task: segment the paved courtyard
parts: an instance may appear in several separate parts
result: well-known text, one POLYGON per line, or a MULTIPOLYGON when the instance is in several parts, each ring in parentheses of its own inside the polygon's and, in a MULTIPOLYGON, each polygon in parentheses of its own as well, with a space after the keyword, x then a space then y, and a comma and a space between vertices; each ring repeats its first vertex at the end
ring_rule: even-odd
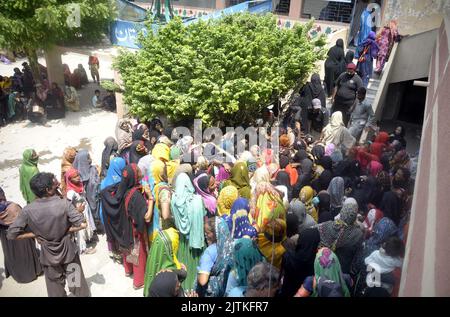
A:
MULTIPOLYGON (((24 207, 25 202, 20 192, 19 185, 19 168, 21 163, 23 151, 28 148, 34 148, 40 157, 38 166, 40 171, 53 172, 59 179, 61 159, 64 148, 68 146, 73 146, 89 150, 94 163, 100 165, 102 152, 104 147, 103 142, 109 136, 114 136, 114 131, 117 118, 116 114, 90 108, 90 103, 94 90, 100 86, 91 83, 79 91, 82 112, 77 113, 67 112, 64 119, 48 121, 51 127, 45 127, 25 121, 19 122, 0 128, 0 186, 4 189, 8 200, 13 201, 24 207)), ((90 286, 92 296, 142 296, 142 290, 134 291, 132 284, 132 279, 126 276, 123 267, 109 259, 105 236, 99 236, 100 240, 96 247, 97 253, 89 255, 82 255, 81 260, 84 272, 90 286)), ((11 296, 47 296, 44 275, 29 284, 17 284, 12 277, 5 279, 4 261, 3 252, 0 245, 0 297, 11 296)), ((72 71, 81 61, 87 69, 88 55, 79 53, 66 53, 62 58, 64 63, 68 63, 72 71)), ((110 60, 106 59, 99 55, 101 66, 101 79, 113 79, 110 60)), ((19 60, 11 65, 0 64, 0 74, 11 74, 14 67, 20 67, 23 60, 19 60)))

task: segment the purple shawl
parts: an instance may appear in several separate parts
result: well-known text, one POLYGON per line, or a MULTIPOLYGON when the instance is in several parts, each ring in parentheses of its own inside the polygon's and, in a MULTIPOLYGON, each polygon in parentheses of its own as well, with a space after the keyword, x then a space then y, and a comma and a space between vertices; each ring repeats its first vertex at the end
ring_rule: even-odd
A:
POLYGON ((218 174, 216 177, 216 182, 219 183, 230 178, 230 175, 228 171, 227 172, 223 166, 220 166, 218 174))
POLYGON ((371 31, 366 39, 360 46, 359 50, 359 54, 361 54, 366 46, 370 45, 370 53, 372 58, 377 58, 379 50, 379 47, 377 43, 376 42, 376 33, 372 31, 371 31))
POLYGON ((212 194, 201 189, 198 183, 199 179, 203 178, 204 177, 208 177, 207 173, 203 173, 196 177, 193 182, 197 193, 201 196, 206 208, 210 213, 211 215, 215 215, 216 212, 217 200, 212 194))

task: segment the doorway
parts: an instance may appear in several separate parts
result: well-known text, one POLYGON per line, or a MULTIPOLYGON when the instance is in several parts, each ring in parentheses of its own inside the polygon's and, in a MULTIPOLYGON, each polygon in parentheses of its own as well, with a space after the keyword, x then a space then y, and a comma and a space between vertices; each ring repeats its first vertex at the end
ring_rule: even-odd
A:
MULTIPOLYGON (((414 81, 407 81, 402 83, 404 86, 404 90, 403 95, 401 99, 397 119, 398 120, 406 122, 413 124, 422 125, 424 116, 427 89, 426 87, 416 86, 412 85, 414 81)), ((428 78, 422 78, 416 80, 424 81, 428 81, 428 78)))

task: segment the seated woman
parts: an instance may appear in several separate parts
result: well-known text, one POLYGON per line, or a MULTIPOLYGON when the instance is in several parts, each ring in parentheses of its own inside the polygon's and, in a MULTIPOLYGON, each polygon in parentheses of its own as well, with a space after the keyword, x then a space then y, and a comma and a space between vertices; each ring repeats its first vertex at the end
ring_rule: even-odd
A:
POLYGON ((405 248, 402 240, 396 236, 392 236, 385 241, 379 249, 372 252, 364 261, 365 265, 370 269, 370 273, 365 270, 361 271, 359 279, 360 282, 357 288, 357 296, 366 296, 369 288, 378 287, 385 289, 388 295, 392 296, 394 289, 398 287, 400 280, 395 271, 402 267, 405 248), (380 276, 379 282, 374 280, 374 285, 368 285, 366 282, 366 278, 369 273, 373 276, 373 274, 380 276))
POLYGON ((77 72, 78 71, 80 75, 81 86, 82 85, 87 85, 89 82, 87 74, 85 69, 82 64, 78 64, 77 72))
POLYGON ((78 68, 75 68, 71 76, 70 77, 70 86, 72 86, 76 89, 80 89, 82 88, 81 79, 81 74, 78 68))
POLYGON ((50 119, 57 119, 65 117, 65 105, 64 94, 63 90, 59 87, 57 83, 52 83, 51 88, 48 92, 47 99, 45 103, 46 105, 47 117, 50 119))
POLYGON ((67 109, 71 111, 76 112, 80 111, 80 104, 79 97, 77 92, 73 86, 66 86, 65 89, 65 101, 67 109))
POLYGON ((107 90, 107 94, 103 99, 103 105, 105 109, 105 110, 112 111, 112 112, 116 111, 116 100, 114 91, 107 90))
POLYGON ((294 297, 350 297, 350 291, 349 291, 353 284, 350 276, 342 273, 339 260, 334 252, 327 248, 326 247, 319 250, 316 256, 314 264, 314 275, 306 278, 301 287, 294 297))
POLYGON ((235 241, 233 251, 234 252, 232 269, 229 274, 225 294, 225 296, 228 297, 231 291, 235 292, 234 288, 239 288, 243 291, 247 285, 247 276, 251 269, 257 264, 264 261, 264 257, 263 257, 254 241, 248 238, 244 237, 235 241))
POLYGON ((63 66, 64 80, 66 85, 70 85, 71 77, 72 74, 71 73, 69 66, 67 64, 63 64, 63 66))
POLYGON ((209 246, 204 252, 200 259, 200 262, 198 268, 198 276, 196 290, 200 297, 223 297, 225 292, 226 283, 228 279, 228 275, 232 264, 233 241, 231 237, 227 222, 223 219, 219 217, 214 217, 207 220, 204 227, 206 239, 209 246))

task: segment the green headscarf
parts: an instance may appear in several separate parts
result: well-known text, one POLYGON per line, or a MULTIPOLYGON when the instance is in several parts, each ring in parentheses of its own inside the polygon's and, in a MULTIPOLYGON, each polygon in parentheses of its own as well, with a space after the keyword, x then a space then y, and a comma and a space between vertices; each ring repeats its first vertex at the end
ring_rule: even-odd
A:
POLYGON ((15 99, 18 93, 16 92, 14 92, 10 94, 8 98, 8 119, 9 119, 15 116, 15 109, 16 101, 15 99))
POLYGON ((246 238, 242 238, 235 241, 234 250, 234 269, 237 274, 237 277, 239 286, 247 286, 247 276, 251 269, 258 263, 263 262, 264 258, 255 244, 251 239, 246 238))
POLYGON ((36 198, 30 187, 30 181, 33 176, 39 173, 38 167, 37 166, 39 157, 38 159, 37 155, 36 158, 32 158, 34 150, 32 149, 26 149, 23 154, 23 160, 19 170, 20 178, 20 188, 23 196, 27 203, 28 204, 35 200, 36 198))
MULTIPOLYGON (((348 289, 347 285, 343 277, 339 260, 335 253, 328 248, 321 248, 318 252, 314 264, 315 279, 317 284, 320 277, 328 279, 338 283, 341 285, 344 297, 350 297, 350 293, 348 289)), ((317 288, 315 288, 312 296, 317 298, 317 288)))
POLYGON ((164 269, 170 269, 175 270, 180 269, 180 264, 176 256, 179 245, 179 238, 178 231, 172 228, 163 231, 160 230, 153 241, 147 259, 145 276, 144 287, 144 296, 148 298, 149 292, 149 288, 157 273, 164 269))
POLYGON ((206 212, 201 196, 195 194, 195 189, 189 177, 185 172, 178 175, 175 184, 175 191, 171 200, 171 210, 175 220, 175 224, 180 233, 189 237, 189 247, 196 249, 202 249, 204 246, 204 231, 203 222, 206 212))
POLYGON ((181 155, 181 151, 178 146, 177 148, 177 146, 175 146, 175 145, 170 148, 170 160, 174 160, 179 159, 181 155))
POLYGON ((239 193, 239 196, 251 200, 251 189, 248 168, 246 162, 240 162, 235 164, 231 171, 231 176, 229 180, 225 182, 225 186, 231 185, 237 188, 239 193))

